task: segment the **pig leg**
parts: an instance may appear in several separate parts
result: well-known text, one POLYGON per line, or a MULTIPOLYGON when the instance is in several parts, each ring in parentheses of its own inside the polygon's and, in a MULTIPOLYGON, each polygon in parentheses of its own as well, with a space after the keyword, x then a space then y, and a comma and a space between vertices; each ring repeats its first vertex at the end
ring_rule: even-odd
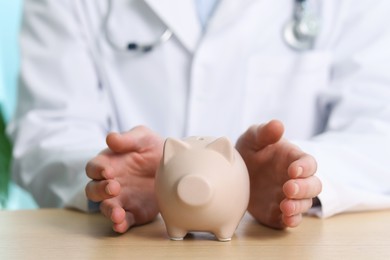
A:
POLYGON ((231 240, 231 239, 234 234, 236 228, 233 224, 233 226, 226 226, 218 229, 213 232, 217 239, 222 242, 226 242, 231 240))
POLYGON ((183 240, 183 239, 186 235, 188 231, 181 228, 176 227, 167 225, 166 229, 167 229, 168 236, 169 236, 171 240, 180 241, 178 240, 183 240))

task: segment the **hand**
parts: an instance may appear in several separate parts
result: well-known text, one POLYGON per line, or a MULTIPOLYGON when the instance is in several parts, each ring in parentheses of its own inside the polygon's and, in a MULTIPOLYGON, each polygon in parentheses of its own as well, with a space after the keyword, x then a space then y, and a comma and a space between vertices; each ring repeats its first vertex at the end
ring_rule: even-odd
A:
POLYGON ((312 205, 312 199, 318 195, 322 189, 322 185, 319 179, 315 176, 313 176, 316 171, 316 162, 314 158, 300 150, 299 148, 286 140, 282 139, 284 128, 281 122, 274 120, 264 125, 253 126, 248 129, 237 141, 236 147, 242 156, 248 168, 250 179, 250 199, 248 209, 249 213, 258 221, 263 224, 270 227, 280 229, 298 226, 302 220, 302 213, 306 212, 312 205))
POLYGON ((155 174, 162 156, 163 148, 163 142, 162 138, 144 126, 139 126, 123 134, 115 133, 110 133, 106 140, 108 148, 104 150, 94 158, 87 163, 86 170, 87 176, 92 179, 86 186, 86 194, 89 199, 95 202, 101 202, 100 209, 103 215, 112 221, 114 231, 121 233, 125 232, 132 226, 148 223, 154 219, 158 213, 158 208, 155 196, 154 187, 155 174))

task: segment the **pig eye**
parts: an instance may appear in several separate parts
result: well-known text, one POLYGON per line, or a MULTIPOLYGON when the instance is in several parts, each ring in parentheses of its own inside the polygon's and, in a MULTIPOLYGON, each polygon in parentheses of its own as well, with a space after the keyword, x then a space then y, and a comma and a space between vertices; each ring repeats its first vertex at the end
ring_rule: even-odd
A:
POLYGON ((197 140, 202 141, 206 140, 205 139, 204 137, 198 137, 197 140))

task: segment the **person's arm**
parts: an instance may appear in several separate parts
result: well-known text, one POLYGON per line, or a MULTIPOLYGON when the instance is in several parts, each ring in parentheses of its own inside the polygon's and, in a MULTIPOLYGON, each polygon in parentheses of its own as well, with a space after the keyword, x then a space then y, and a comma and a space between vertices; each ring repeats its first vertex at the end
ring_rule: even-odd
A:
POLYGON ((343 212, 380 209, 390 207, 390 173, 388 167, 390 148, 390 72, 390 29, 388 25, 390 21, 390 3, 386 1, 361 1, 357 3, 351 1, 351 4, 338 4, 344 10, 336 10, 341 14, 332 23, 332 28, 323 28, 331 33, 323 40, 325 46, 333 52, 335 62, 331 80, 331 86, 328 91, 322 95, 320 102, 330 115, 323 133, 307 141, 300 141, 294 142, 306 152, 314 156, 318 163, 318 175, 323 183, 323 191, 318 197, 321 203, 321 208, 316 209, 316 214, 326 217, 343 212))
POLYGON ((84 33, 85 29, 75 5, 76 1, 62 0, 26 0, 24 6, 24 12, 21 36, 21 71, 18 104, 16 115, 9 129, 13 142, 13 177, 20 185, 30 191, 35 199, 41 207, 62 207, 67 206, 87 210, 87 201, 84 188, 88 180, 85 174, 85 163, 105 147, 105 137, 110 128, 110 119, 108 102, 105 90, 101 86, 84 33))

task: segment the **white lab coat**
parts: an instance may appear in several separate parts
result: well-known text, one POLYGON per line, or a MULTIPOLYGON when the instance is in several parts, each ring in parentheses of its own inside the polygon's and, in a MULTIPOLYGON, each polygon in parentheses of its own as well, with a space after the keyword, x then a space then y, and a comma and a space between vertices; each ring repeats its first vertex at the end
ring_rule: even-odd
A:
POLYGON ((323 182, 323 191, 320 196, 322 208, 318 215, 325 217, 342 212, 379 209, 390 207, 390 171, 388 166, 390 151, 390 50, 390 1, 384 0, 330 0, 322 1, 321 18, 322 28, 314 49, 299 53, 289 48, 281 38, 282 28, 292 15, 293 0, 222 0, 203 35, 193 0, 113 0, 113 9, 106 24, 107 0, 31 0, 25 2, 25 15, 21 39, 22 49, 22 65, 19 104, 15 119, 8 129, 14 142, 14 179, 30 191, 41 206, 69 206, 87 210, 84 188, 88 180, 84 172, 85 163, 105 147, 105 136, 110 131, 125 131, 142 123, 164 136, 178 137, 196 135, 229 136, 234 143, 238 136, 252 124, 262 123, 274 118, 285 122, 286 138, 296 143, 305 151, 315 156, 318 162, 318 175, 323 182), (153 42, 168 27, 174 32, 173 38, 146 54, 136 54, 115 48, 107 41, 106 34, 117 47, 124 48, 130 41, 153 42))

